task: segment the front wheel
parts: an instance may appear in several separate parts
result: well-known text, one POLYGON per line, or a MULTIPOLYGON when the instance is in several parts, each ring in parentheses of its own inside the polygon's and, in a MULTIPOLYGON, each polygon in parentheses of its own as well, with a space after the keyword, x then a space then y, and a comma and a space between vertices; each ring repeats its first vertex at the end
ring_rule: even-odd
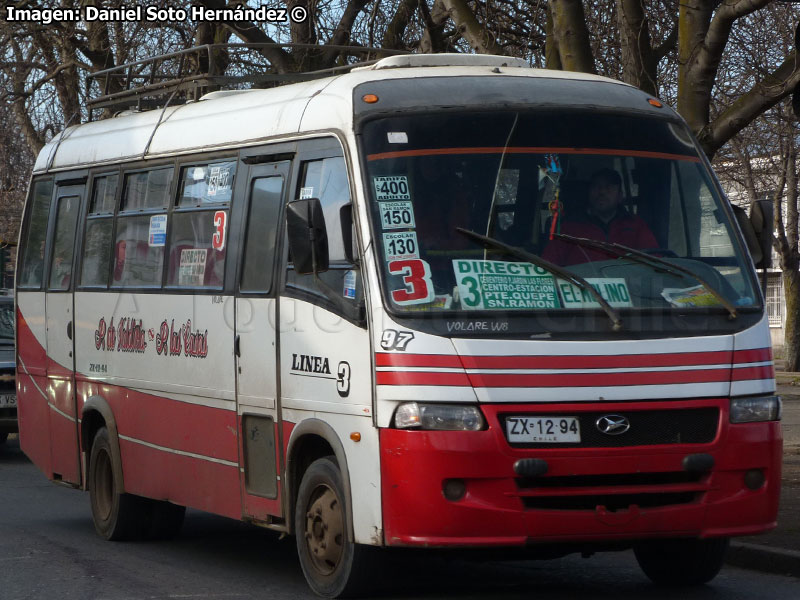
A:
POLYGON ((365 565, 369 549, 355 544, 348 539, 345 498, 341 472, 332 456, 315 460, 304 473, 298 492, 295 510, 295 531, 298 553, 303 572, 309 585, 315 593, 330 598, 351 597, 365 592, 365 586, 369 578, 365 565))
POLYGON ((664 586, 685 586, 700 585, 711 581, 719 572, 723 565, 729 542, 728 538, 718 538, 714 539, 702 540, 689 539, 646 542, 634 547, 635 556, 644 573, 656 584, 664 586))

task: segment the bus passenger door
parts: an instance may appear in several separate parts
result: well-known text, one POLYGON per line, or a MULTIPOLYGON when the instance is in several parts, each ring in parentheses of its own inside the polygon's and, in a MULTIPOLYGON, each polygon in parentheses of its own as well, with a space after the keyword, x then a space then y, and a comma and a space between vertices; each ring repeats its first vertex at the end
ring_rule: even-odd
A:
POLYGON ((51 228, 52 241, 50 245, 49 268, 47 272, 45 305, 46 321, 48 395, 51 443, 51 462, 54 479, 76 484, 81 484, 78 436, 78 420, 75 389, 74 354, 73 260, 79 211, 84 193, 84 185, 64 184, 57 183, 54 207, 54 222, 51 228))
POLYGON ((235 351, 237 386, 237 410, 239 419, 241 479, 244 516, 267 522, 271 516, 282 517, 279 479, 282 463, 279 429, 280 419, 277 384, 275 264, 275 252, 279 226, 279 216, 289 174, 289 161, 250 166, 247 184, 247 206, 241 267, 236 298, 235 351))

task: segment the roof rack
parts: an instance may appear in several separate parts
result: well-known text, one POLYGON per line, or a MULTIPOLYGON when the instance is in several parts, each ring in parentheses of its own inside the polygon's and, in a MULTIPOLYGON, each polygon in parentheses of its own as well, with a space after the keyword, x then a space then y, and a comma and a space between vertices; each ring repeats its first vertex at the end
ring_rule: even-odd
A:
POLYGON ((206 93, 223 89, 244 89, 243 86, 256 87, 269 87, 327 77, 374 64, 381 58, 409 53, 404 51, 341 45, 325 45, 290 43, 250 43, 246 44, 209 44, 132 62, 89 74, 86 80, 86 90, 88 117, 91 122, 95 110, 107 109, 115 112, 128 109, 147 110, 196 100, 206 93), (269 50, 306 50, 311 57, 315 53, 335 51, 342 60, 363 59, 329 68, 300 72, 279 73, 268 57, 269 50))
POLYGON ((531 68, 530 64, 524 59, 498 55, 455 53, 438 53, 434 54, 412 54, 392 56, 375 61, 369 66, 357 66, 352 70, 378 70, 400 68, 423 67, 443 67, 476 66, 503 68, 531 68))

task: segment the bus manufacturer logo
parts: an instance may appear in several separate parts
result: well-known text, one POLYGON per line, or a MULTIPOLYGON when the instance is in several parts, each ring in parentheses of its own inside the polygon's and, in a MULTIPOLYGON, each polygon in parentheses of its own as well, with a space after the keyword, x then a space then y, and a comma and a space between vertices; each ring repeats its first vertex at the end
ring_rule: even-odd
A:
POLYGON ((627 432, 630 428, 630 422, 626 417, 619 415, 605 415, 605 416, 598 418, 595 424, 598 430, 602 433, 608 435, 619 435, 627 432))

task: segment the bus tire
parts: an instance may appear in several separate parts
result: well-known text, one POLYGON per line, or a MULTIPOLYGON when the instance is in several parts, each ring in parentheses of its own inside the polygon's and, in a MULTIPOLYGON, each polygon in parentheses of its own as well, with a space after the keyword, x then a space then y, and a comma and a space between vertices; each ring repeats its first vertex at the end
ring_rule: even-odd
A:
POLYGON ((702 585, 712 580, 719 572, 722 567, 729 544, 729 538, 716 538, 704 540, 692 539, 665 540, 642 543, 633 548, 638 563, 649 579, 658 585, 673 587, 702 585))
POLYGON ((90 456, 88 480, 93 521, 98 534, 105 539, 117 541, 134 539, 140 536, 145 512, 142 498, 121 492, 122 482, 117 480, 113 466, 113 453, 107 428, 102 426, 97 432, 93 441, 90 456))
POLYGON ((309 585, 315 593, 328 598, 356 597, 367 592, 366 585, 370 579, 367 565, 369 548, 354 543, 348 540, 345 498, 342 476, 333 456, 315 460, 304 473, 298 491, 295 509, 295 532, 298 554, 303 572, 309 585))

